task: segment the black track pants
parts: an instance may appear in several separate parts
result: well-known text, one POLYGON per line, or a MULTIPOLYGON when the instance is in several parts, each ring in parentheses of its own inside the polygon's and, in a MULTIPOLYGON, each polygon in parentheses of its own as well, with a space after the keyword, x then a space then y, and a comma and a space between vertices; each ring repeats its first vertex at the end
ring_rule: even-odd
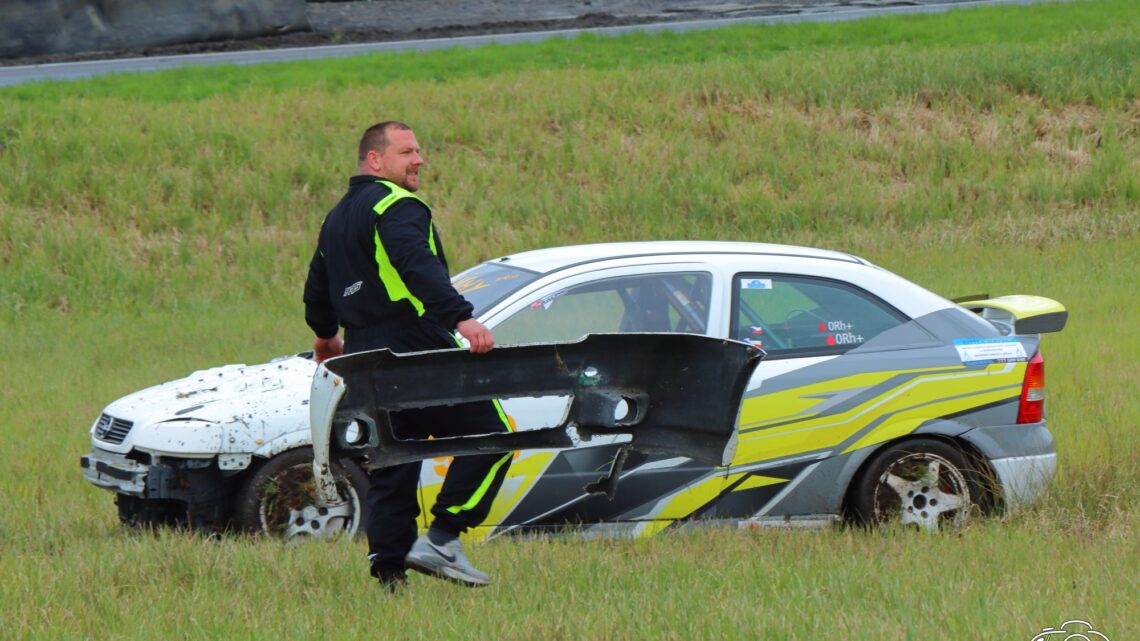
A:
MULTIPOLYGON (((370 556, 375 555, 374 564, 384 570, 399 570, 417 535, 416 519, 420 512, 417 499, 418 484, 422 462, 413 462, 375 470, 372 474, 368 497, 369 515, 366 527, 370 556)), ((481 523, 486 517, 510 465, 512 453, 456 457, 450 464, 440 492, 431 510, 433 526, 456 535, 481 523)), ((393 413, 391 417, 396 437, 421 439, 501 432, 509 429, 494 401, 481 401, 450 406, 439 406, 393 413)), ((346 353, 388 347, 397 353, 456 347, 450 334, 425 323, 402 331, 346 331, 346 353)))

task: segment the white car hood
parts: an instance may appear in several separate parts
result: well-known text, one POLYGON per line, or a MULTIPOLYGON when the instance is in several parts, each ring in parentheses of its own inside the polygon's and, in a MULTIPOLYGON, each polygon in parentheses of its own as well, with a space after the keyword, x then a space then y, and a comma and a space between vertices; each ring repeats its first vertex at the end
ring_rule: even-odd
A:
POLYGON ((116 418, 131 421, 138 425, 174 420, 196 420, 221 423, 230 422, 239 416, 277 411, 294 411, 307 405, 310 385, 317 364, 312 360, 292 355, 259 365, 228 365, 195 372, 184 378, 147 388, 116 400, 106 407, 104 413, 116 418))

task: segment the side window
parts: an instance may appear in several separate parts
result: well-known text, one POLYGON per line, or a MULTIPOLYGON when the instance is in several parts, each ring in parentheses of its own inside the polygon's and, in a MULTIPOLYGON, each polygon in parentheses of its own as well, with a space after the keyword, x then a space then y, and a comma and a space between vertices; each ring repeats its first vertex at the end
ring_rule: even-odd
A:
POLYGON ((767 351, 770 357, 836 354, 855 348, 883 332, 904 323, 907 319, 898 312, 867 292, 845 283, 820 278, 766 274, 739 274, 735 279, 731 337, 758 345, 767 351))
POLYGON ((682 332, 704 334, 707 328, 712 276, 706 273, 668 273, 609 278, 576 285, 544 295, 493 328, 496 342, 503 344, 567 341, 575 340, 588 333, 617 332, 682 332))

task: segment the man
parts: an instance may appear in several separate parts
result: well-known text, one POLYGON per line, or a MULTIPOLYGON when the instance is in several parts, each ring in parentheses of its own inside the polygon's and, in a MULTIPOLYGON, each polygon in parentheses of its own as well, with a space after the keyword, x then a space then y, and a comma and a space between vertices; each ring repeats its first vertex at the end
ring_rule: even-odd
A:
MULTIPOLYGON (((473 307, 451 286, 445 254, 428 205, 416 195, 424 159, 412 129, 399 121, 384 121, 366 129, 358 147, 358 174, 350 179, 348 191, 324 220, 305 286, 306 321, 316 335, 314 347, 318 361, 337 355, 382 348, 405 353, 461 346, 451 330, 459 331, 476 354, 490 351, 494 343, 490 330, 472 317, 473 307), (343 343, 337 334, 341 325, 346 329, 343 343)), ((421 465, 417 462, 375 470, 371 475, 366 526, 372 575, 391 590, 406 583, 405 567, 471 586, 488 585, 489 577, 469 564, 457 536, 484 520, 510 465, 511 453, 455 457, 431 512, 433 519, 429 532, 417 538, 417 487, 421 465)), ((398 438, 446 437, 509 430, 509 426, 496 400, 403 411, 393 414, 393 425, 398 438)))

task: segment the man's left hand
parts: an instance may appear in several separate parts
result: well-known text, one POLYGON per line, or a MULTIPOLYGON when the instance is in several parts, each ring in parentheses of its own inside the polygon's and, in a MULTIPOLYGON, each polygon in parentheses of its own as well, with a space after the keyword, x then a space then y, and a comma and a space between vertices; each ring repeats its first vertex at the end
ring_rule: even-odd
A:
POLYGON ((474 319, 468 319, 458 323, 456 328, 459 332, 469 343, 471 352, 476 353, 485 353, 490 351, 494 345, 494 340, 491 332, 485 325, 474 319))

